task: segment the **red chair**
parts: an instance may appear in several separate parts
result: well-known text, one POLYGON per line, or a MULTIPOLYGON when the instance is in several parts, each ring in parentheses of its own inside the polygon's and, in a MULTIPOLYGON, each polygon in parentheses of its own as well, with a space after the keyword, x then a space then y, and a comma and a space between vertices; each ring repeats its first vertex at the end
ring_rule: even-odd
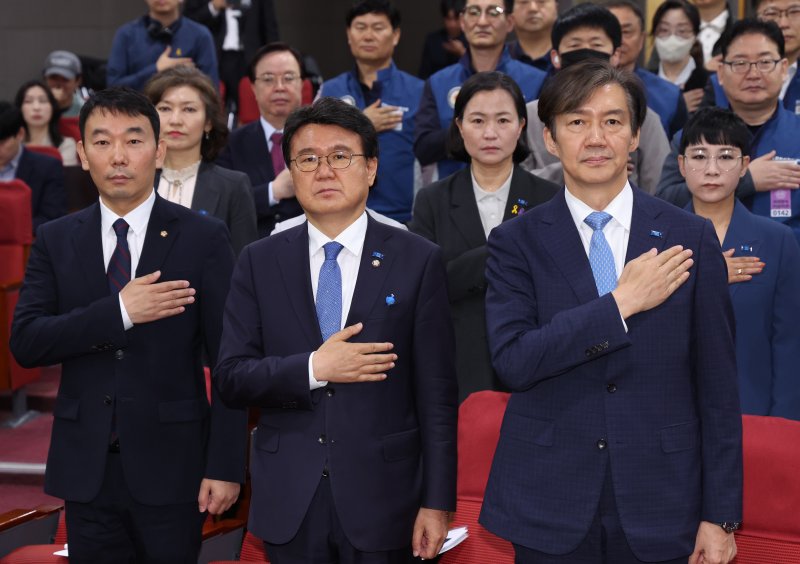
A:
POLYGON ((26 150, 37 153, 45 155, 56 159, 63 164, 63 159, 61 154, 58 148, 50 146, 36 145, 26 144, 25 146, 26 150))
POLYGON ((244 562, 256 564, 269 564, 264 547, 264 542, 247 531, 244 537, 239 555, 238 560, 230 560, 226 561, 220 560, 214 560, 208 564, 233 564, 239 562, 244 562))
POLYGON ((744 475, 743 526, 736 534, 738 553, 734 564, 800 564, 800 422, 780 418, 745 415, 743 421, 744 475))
POLYGON ((260 112, 256 100, 249 77, 245 76, 239 81, 239 97, 238 122, 240 126, 258 120, 260 116, 260 112))
POLYGON ((507 393, 488 391, 472 393, 459 407, 457 508, 451 527, 468 526, 468 538, 460 544, 440 557, 440 564, 479 564, 488 563, 497 564, 514 563, 513 545, 489 532, 478 523, 478 519, 503 418, 509 397, 507 393))
POLYGON ((79 117, 75 116, 76 117, 60 117, 58 126, 60 133, 64 136, 73 138, 76 142, 81 140, 79 124, 79 117))
POLYGON ((68 558, 61 556, 55 556, 54 552, 62 550, 67 542, 65 518, 63 506, 55 507, 42 506, 25 514, 31 516, 20 524, 12 520, 9 527, 4 531, 7 535, 16 534, 25 545, 13 550, 0 559, 0 564, 68 564, 68 558), (39 532, 40 537, 32 539, 21 531, 14 530, 18 528, 36 526, 40 520, 48 527, 52 527, 52 515, 56 510, 58 513, 57 524, 54 532, 52 529, 39 532), (40 544, 29 544, 36 541, 40 544))

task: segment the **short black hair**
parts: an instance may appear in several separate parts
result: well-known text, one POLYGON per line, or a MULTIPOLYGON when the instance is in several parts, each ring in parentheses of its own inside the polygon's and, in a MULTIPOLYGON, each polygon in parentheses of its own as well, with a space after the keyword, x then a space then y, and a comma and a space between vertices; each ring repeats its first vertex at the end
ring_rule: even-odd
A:
POLYGON ((464 9, 465 0, 440 0, 440 10, 442 18, 446 18, 451 11, 457 15, 464 9))
POLYGON ((699 35, 701 22, 699 12, 695 6, 686 0, 664 0, 658 7, 654 13, 651 26, 651 35, 655 35, 657 26, 659 25, 665 14, 669 11, 677 9, 682 10, 691 23, 693 32, 695 36, 699 35))
POLYGON ((160 118, 154 106, 144 94, 129 87, 111 87, 94 93, 85 103, 81 109, 79 119, 80 134, 82 139, 86 139, 85 132, 85 126, 88 119, 95 111, 103 111, 115 114, 121 114, 131 117, 143 116, 147 118, 152 127, 156 143, 159 141, 160 129, 160 118))
MULTIPOLYGON (((514 0, 503 0, 504 16, 509 16, 513 12, 514 4, 514 0)), ((460 6, 459 13, 465 10, 467 2, 467 0, 461 0, 460 6)))
POLYGON ((260 47, 252 58, 248 66, 248 76, 251 82, 255 84, 255 69, 259 62, 266 56, 274 52, 290 52, 297 61, 300 71, 301 78, 305 78, 307 74, 303 60, 303 56, 298 50, 287 43, 283 42, 273 42, 260 47))
POLYGON ((700 109, 692 115, 683 128, 680 144, 679 153, 683 154, 688 146, 703 143, 717 145, 728 145, 740 149, 743 155, 749 155, 751 146, 752 136, 747 126, 742 119, 729 109, 716 107, 707 107, 700 109))
POLYGON ((574 111, 579 108, 598 90, 604 86, 615 84, 620 86, 624 91, 631 121, 631 129, 634 134, 638 133, 646 116, 647 109, 645 91, 640 79, 633 73, 611 66, 608 62, 595 59, 589 59, 567 67, 556 73, 546 81, 540 95, 538 106, 538 115, 543 124, 550 130, 552 137, 556 140, 555 120, 557 116, 574 111))
POLYGON ((24 126, 24 122, 22 114, 19 108, 12 104, 6 101, 0 101, 0 141, 4 141, 17 135, 24 126))
MULTIPOLYGON (((59 130, 58 124, 60 116, 60 112, 58 103, 48 86, 42 80, 34 79, 26 82, 19 88, 16 94, 14 103, 21 111, 27 91, 34 87, 39 87, 44 91, 51 107, 51 116, 47 126, 50 139, 55 147, 60 146, 63 141, 63 137, 59 130)), ((30 135, 27 123, 23 123, 26 133, 26 137, 30 135)))
POLYGON ((322 97, 310 105, 298 108, 290 114, 284 126, 282 144, 284 159, 288 167, 292 158, 291 152, 291 141, 300 128, 310 124, 329 125, 337 126, 355 133, 360 137, 362 146, 361 151, 366 159, 377 158, 379 153, 377 133, 372 123, 360 109, 337 98, 329 97, 322 97))
POLYGON ((602 29, 610 39, 615 50, 621 45, 621 27, 618 20, 608 9, 589 2, 574 6, 557 18, 551 33, 551 40, 552 48, 558 51, 562 38, 572 31, 579 28, 602 29))
POLYGON ((632 11, 640 22, 640 28, 642 31, 646 31, 644 15, 638 3, 637 3, 632 0, 602 0, 597 4, 610 10, 612 8, 626 8, 632 11))
POLYGON ((464 82, 456 98, 454 106, 454 115, 450 125, 447 144, 448 151, 454 159, 466 162, 471 162, 471 156, 467 153, 462 136, 457 123, 463 119, 465 109, 469 101, 478 93, 484 91, 505 90, 513 100, 518 119, 524 123, 513 154, 513 163, 521 163, 530 153, 526 138, 527 120, 527 115, 525 99, 518 84, 509 76, 501 72, 495 71, 489 72, 480 72, 473 75, 464 82))
POLYGON ((785 57, 785 43, 783 34, 778 25, 772 21, 768 21, 752 18, 745 18, 734 23, 728 32, 723 34, 719 40, 718 46, 722 54, 723 60, 727 59, 728 50, 732 42, 736 39, 742 36, 752 34, 759 34, 764 36, 776 45, 781 58, 785 57))
POLYGON ((389 0, 359 0, 353 4, 346 14, 346 25, 349 28, 355 18, 367 14, 382 14, 387 16, 393 30, 400 28, 401 17, 399 12, 389 0))

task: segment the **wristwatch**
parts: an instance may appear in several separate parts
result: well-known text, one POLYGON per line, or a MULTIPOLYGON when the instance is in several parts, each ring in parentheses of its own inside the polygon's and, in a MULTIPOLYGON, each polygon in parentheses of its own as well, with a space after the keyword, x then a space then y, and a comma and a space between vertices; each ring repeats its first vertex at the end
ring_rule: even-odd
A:
POLYGON ((731 533, 737 530, 741 527, 741 522, 723 522, 721 523, 716 523, 727 533, 731 533))

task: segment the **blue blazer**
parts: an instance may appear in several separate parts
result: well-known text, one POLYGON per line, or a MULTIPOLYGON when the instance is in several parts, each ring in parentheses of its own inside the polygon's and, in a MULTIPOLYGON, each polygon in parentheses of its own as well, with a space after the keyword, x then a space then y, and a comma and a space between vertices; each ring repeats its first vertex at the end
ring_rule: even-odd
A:
POLYGON ((742 484, 741 420, 735 375, 733 321, 724 262, 711 223, 635 189, 626 263, 654 247, 661 251, 679 243, 694 251, 690 278, 664 304, 626 319, 627 332, 612 294, 598 296, 589 261, 561 190, 553 199, 496 228, 489 237, 487 327, 494 366, 500 379, 512 389, 491 471, 480 520, 492 532, 515 543, 550 554, 566 554, 575 549, 584 538, 595 515, 606 472, 610 472, 620 519, 630 546, 639 559, 657 561, 684 557, 692 552, 700 520, 719 522, 741 520, 742 484))
POLYGON ((15 177, 25 182, 31 188, 32 196, 33 231, 36 233, 37 228, 44 223, 62 216, 66 213, 67 207, 63 166, 57 159, 36 153, 23 148, 15 177))
POLYGON ((86 503, 94 499, 102 484, 112 424, 112 413, 116 412, 116 428, 122 447, 120 455, 128 487, 135 500, 148 506, 195 502, 203 477, 243 483, 246 446, 246 411, 227 408, 213 388, 211 406, 207 400, 202 355, 216 359, 221 331, 222 312, 234 259, 225 225, 213 218, 207 218, 157 196, 151 214, 136 277, 161 269, 160 281, 187 279, 197 291, 197 301, 179 315, 124 330, 118 296, 109 294, 102 249, 99 203, 43 226, 34 242, 14 318, 10 346, 18 362, 25 367, 62 364, 62 375, 53 415, 53 427, 45 480, 46 493, 66 500, 86 503))
POLYGON ((231 132, 227 144, 214 163, 221 167, 246 173, 250 177, 256 209, 258 232, 259 237, 268 237, 277 223, 299 215, 304 212, 295 198, 286 199, 273 206, 269 204, 268 184, 276 177, 273 167, 264 131, 259 119, 231 132))
POLYGON ((306 223, 246 246, 235 269, 226 306, 220 361, 214 375, 223 398, 232 405, 261 407, 260 418, 251 460, 252 494, 248 527, 257 537, 279 545, 294 538, 325 470, 328 474, 336 511, 349 541, 361 551, 384 551, 408 546, 419 507, 447 510, 455 508, 457 395, 453 356, 453 341, 444 268, 438 247, 416 235, 369 219, 352 305, 345 326, 363 322, 365 326, 352 342, 392 342, 398 359, 385 381, 351 384, 333 384, 309 391, 308 356, 322 345, 311 286, 306 223), (396 301, 390 306, 385 299, 393 295, 396 301), (382 254, 375 267, 373 253, 382 254))
POLYGON ((766 263, 764 270, 749 281, 728 285, 736 319, 736 354, 742 412, 748 414, 778 416, 800 421, 800 379, 797 374, 800 363, 800 254, 800 247, 790 228, 772 220, 750 213, 743 204, 737 201, 722 247, 723 250, 735 249, 734 256, 756 256, 766 263))

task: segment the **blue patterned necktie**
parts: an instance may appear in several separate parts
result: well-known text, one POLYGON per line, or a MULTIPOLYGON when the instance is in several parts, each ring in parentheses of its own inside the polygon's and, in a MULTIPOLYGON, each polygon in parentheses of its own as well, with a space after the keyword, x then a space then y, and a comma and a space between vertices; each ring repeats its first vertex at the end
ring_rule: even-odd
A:
POLYGON ((341 329, 342 303, 342 288, 341 271, 337 261, 337 256, 343 247, 340 243, 333 241, 324 245, 325 259, 320 270, 317 289, 316 305, 317 315, 323 341, 327 341, 330 336, 341 329))
POLYGON ((610 214, 603 212, 592 212, 583 221, 592 228, 593 232, 590 244, 589 259, 599 296, 602 296, 614 290, 617 285, 617 277, 613 253, 603 233, 603 228, 613 218, 610 214))
POLYGON ((117 237, 117 243, 108 265, 107 272, 107 277, 111 294, 115 295, 119 293, 131 279, 131 258, 127 238, 129 227, 128 223, 124 220, 120 218, 113 223, 113 228, 117 237))

